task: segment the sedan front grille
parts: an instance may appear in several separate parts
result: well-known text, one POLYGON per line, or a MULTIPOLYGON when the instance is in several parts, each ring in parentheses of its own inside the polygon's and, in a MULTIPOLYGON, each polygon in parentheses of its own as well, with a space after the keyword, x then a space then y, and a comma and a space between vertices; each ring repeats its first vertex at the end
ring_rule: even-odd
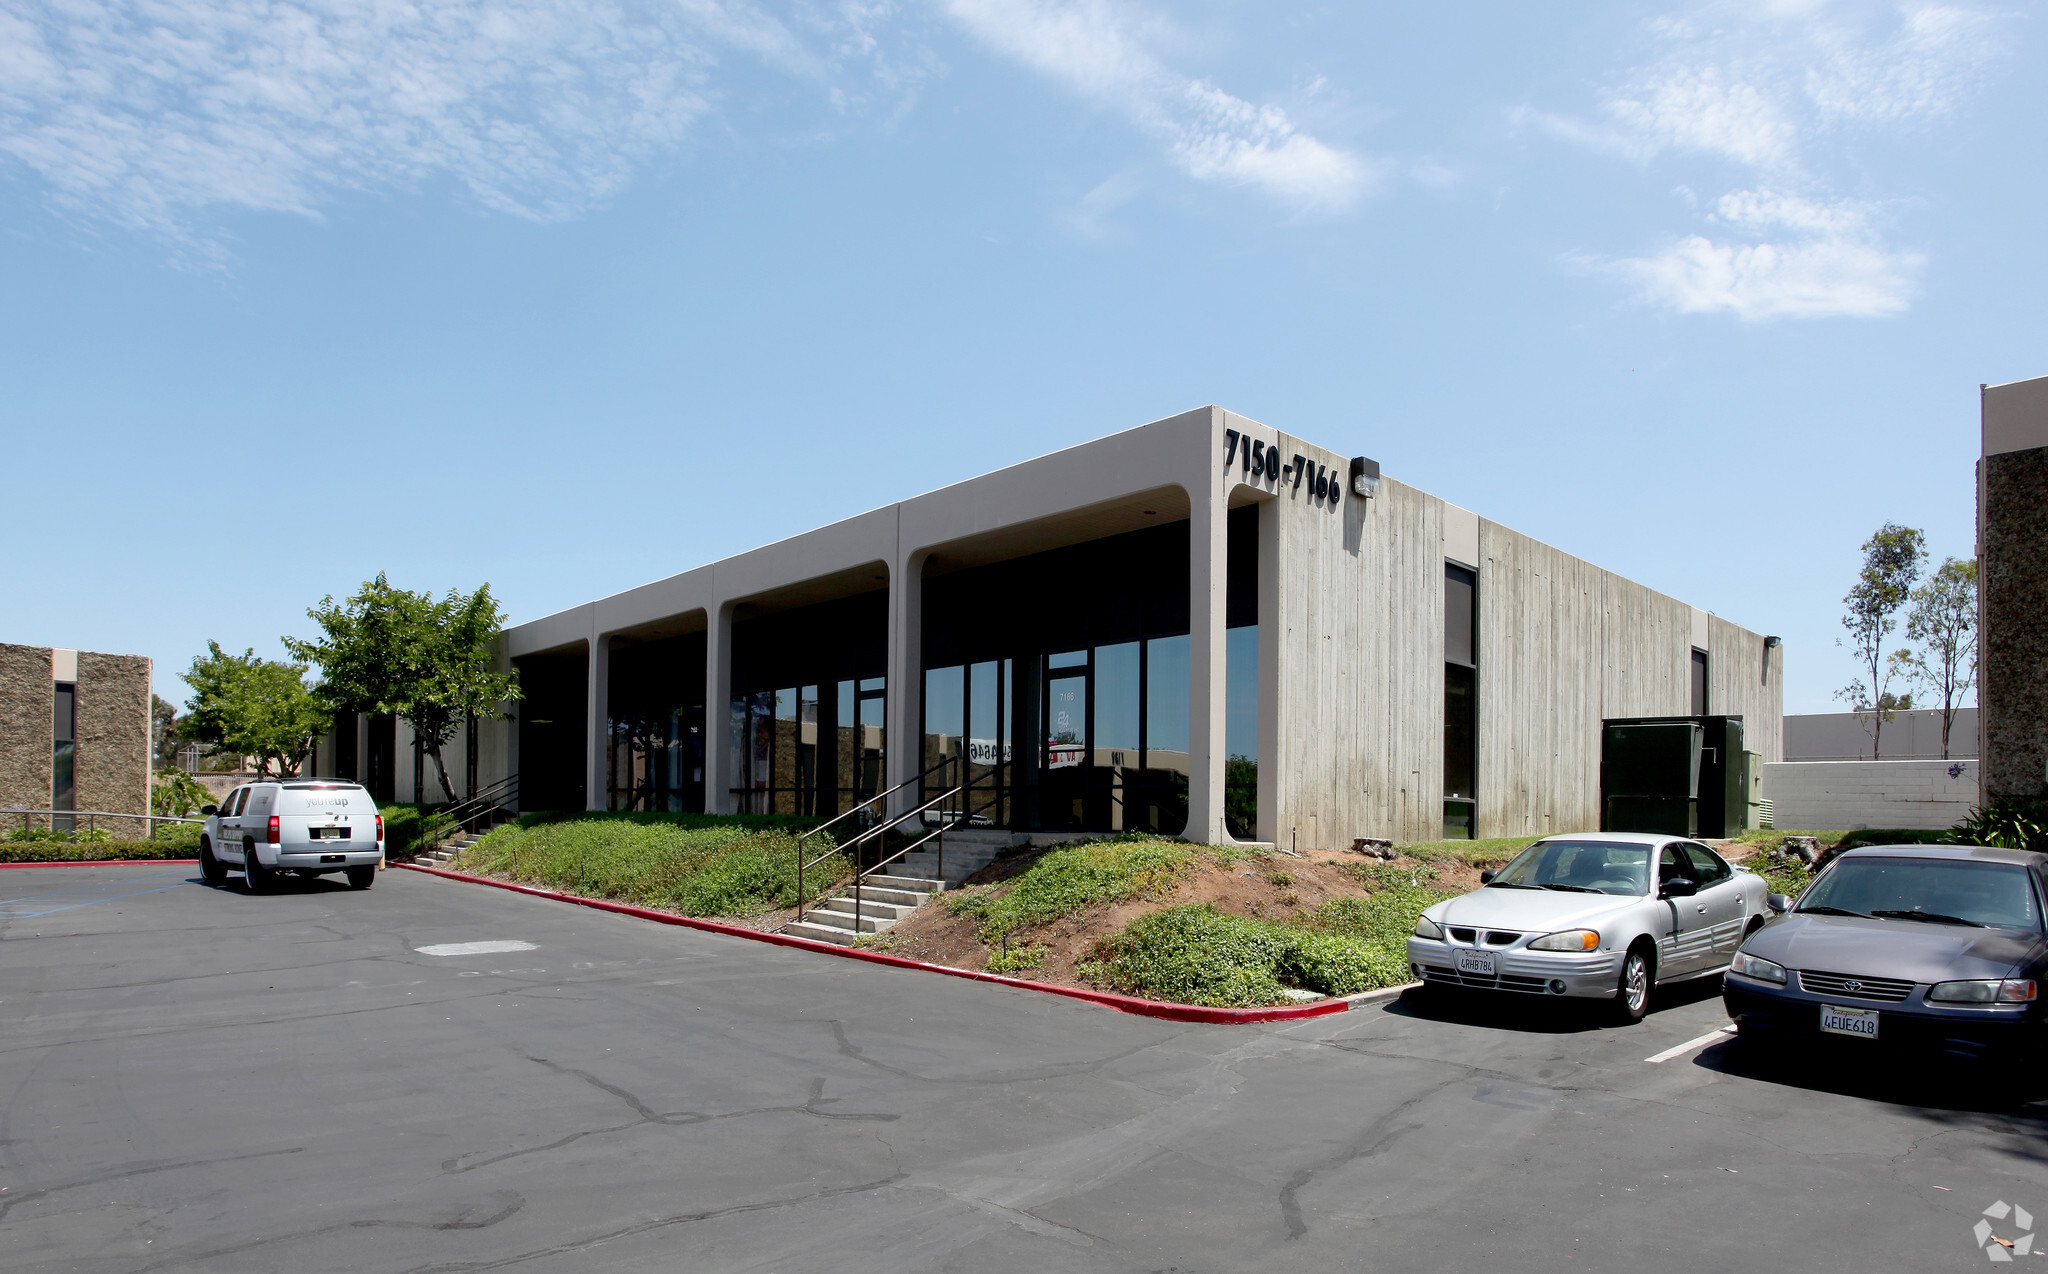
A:
POLYGON ((1485 936, 1486 945, 1501 946, 1511 945, 1521 937, 1519 933, 1503 931, 1489 931, 1485 936))
POLYGON ((1908 997, 1915 985, 1909 981, 1816 971, 1799 971, 1800 986, 1805 990, 1820 994, 1858 998, 1883 1002, 1900 1002, 1908 997))
POLYGON ((1471 928, 1451 927, 1448 931, 1454 940, 1460 943, 1468 945, 1475 945, 1477 931, 1471 928))

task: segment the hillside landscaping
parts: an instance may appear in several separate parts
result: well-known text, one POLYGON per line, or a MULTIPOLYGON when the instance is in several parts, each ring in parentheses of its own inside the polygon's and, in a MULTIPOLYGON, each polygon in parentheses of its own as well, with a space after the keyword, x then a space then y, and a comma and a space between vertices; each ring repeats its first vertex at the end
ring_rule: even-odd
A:
MULTIPOLYGON (((575 817, 531 816, 495 829, 449 864, 454 870, 698 917, 773 928, 788 920, 796 899, 796 838, 812 821, 760 816, 599 814, 575 817)), ((849 864, 835 856, 806 873, 805 888, 812 897, 848 875, 849 864)), ((829 843, 805 847, 812 857, 829 848, 829 843)))

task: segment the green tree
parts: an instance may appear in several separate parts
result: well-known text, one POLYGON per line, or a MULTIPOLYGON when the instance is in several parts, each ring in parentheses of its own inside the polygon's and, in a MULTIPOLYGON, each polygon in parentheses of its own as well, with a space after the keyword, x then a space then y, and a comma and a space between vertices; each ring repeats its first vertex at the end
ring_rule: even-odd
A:
POLYGON ((1856 583, 1843 599, 1846 609, 1842 622, 1850 635, 1849 644, 1863 672, 1859 679, 1836 693, 1870 723, 1874 756, 1881 756, 1881 728, 1903 704, 1889 690, 1892 681, 1909 669, 1905 662, 1885 650, 1886 639, 1898 628, 1897 613, 1906 606, 1926 556, 1922 531, 1887 523, 1862 545, 1863 563, 1856 583))
POLYGON ((186 817, 214 799, 209 790, 181 769, 171 768, 157 774, 151 793, 151 812, 156 815, 170 817, 186 817))
POLYGON ((311 749, 313 738, 328 727, 329 711, 305 683, 306 665, 263 660, 249 650, 239 657, 224 653, 217 642, 208 642, 209 655, 195 659, 183 679, 195 690, 180 731, 191 739, 237 755, 256 757, 260 775, 268 776, 274 766, 279 777, 294 772, 311 749))
POLYGON ((154 768, 165 769, 176 765, 176 751, 180 741, 178 720, 175 706, 153 693, 151 697, 151 732, 154 768))
POLYGON ((1906 619, 1905 635, 1919 647, 1909 656, 1914 679, 1941 698, 1943 760, 1949 757, 1954 716, 1964 698, 1974 688, 1977 674, 1978 567, 1975 559, 1947 558, 1911 595, 1911 606, 1906 619))
POLYGON ((381 572, 344 604, 329 596, 307 613, 321 627, 321 640, 283 639, 292 656, 318 665, 322 671, 321 697, 336 710, 370 714, 392 713, 405 719, 422 747, 433 757, 444 795, 451 804, 456 798, 441 751, 464 721, 500 713, 499 704, 520 698, 516 672, 499 670, 495 643, 504 622, 487 583, 468 596, 452 588, 444 598, 392 587, 381 572))

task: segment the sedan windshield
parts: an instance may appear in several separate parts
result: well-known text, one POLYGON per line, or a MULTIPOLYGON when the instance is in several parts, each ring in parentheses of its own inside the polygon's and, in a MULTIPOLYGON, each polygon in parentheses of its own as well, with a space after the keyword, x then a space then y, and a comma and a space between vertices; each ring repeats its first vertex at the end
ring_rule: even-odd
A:
POLYGON ((1844 859, 1820 877, 1801 898, 1798 910, 1822 914, 1862 916, 1971 927, 2012 927, 2039 931, 2043 923, 2027 871, 2018 865, 1927 859, 1873 857, 1844 859))
POLYGON ((1540 889, 1560 891, 1642 896, 1648 893, 1650 848, 1644 845, 1608 842, 1559 840, 1540 842, 1523 851, 1494 877, 1489 887, 1540 889))

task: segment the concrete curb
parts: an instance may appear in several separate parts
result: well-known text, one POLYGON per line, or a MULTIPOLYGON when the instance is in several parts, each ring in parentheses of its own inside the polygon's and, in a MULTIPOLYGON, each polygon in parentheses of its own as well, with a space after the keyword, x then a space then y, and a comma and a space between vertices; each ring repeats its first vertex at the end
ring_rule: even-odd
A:
POLYGON ((0 869, 67 867, 123 865, 197 865, 197 858, 181 859, 127 859, 105 860, 52 860, 0 863, 0 869))
POLYGON ((581 897, 535 887, 412 864, 392 865, 451 880, 479 884, 657 922, 846 958, 1066 997, 1137 1015, 1176 1021, 1210 1024, 1245 1024, 1313 1018, 1350 1011, 1351 1001, 1336 997, 1307 1004, 1243 1009, 1219 1008, 1153 1001, 1109 993, 1051 985, 929 963, 789 935, 742 928, 602 900, 581 897))

